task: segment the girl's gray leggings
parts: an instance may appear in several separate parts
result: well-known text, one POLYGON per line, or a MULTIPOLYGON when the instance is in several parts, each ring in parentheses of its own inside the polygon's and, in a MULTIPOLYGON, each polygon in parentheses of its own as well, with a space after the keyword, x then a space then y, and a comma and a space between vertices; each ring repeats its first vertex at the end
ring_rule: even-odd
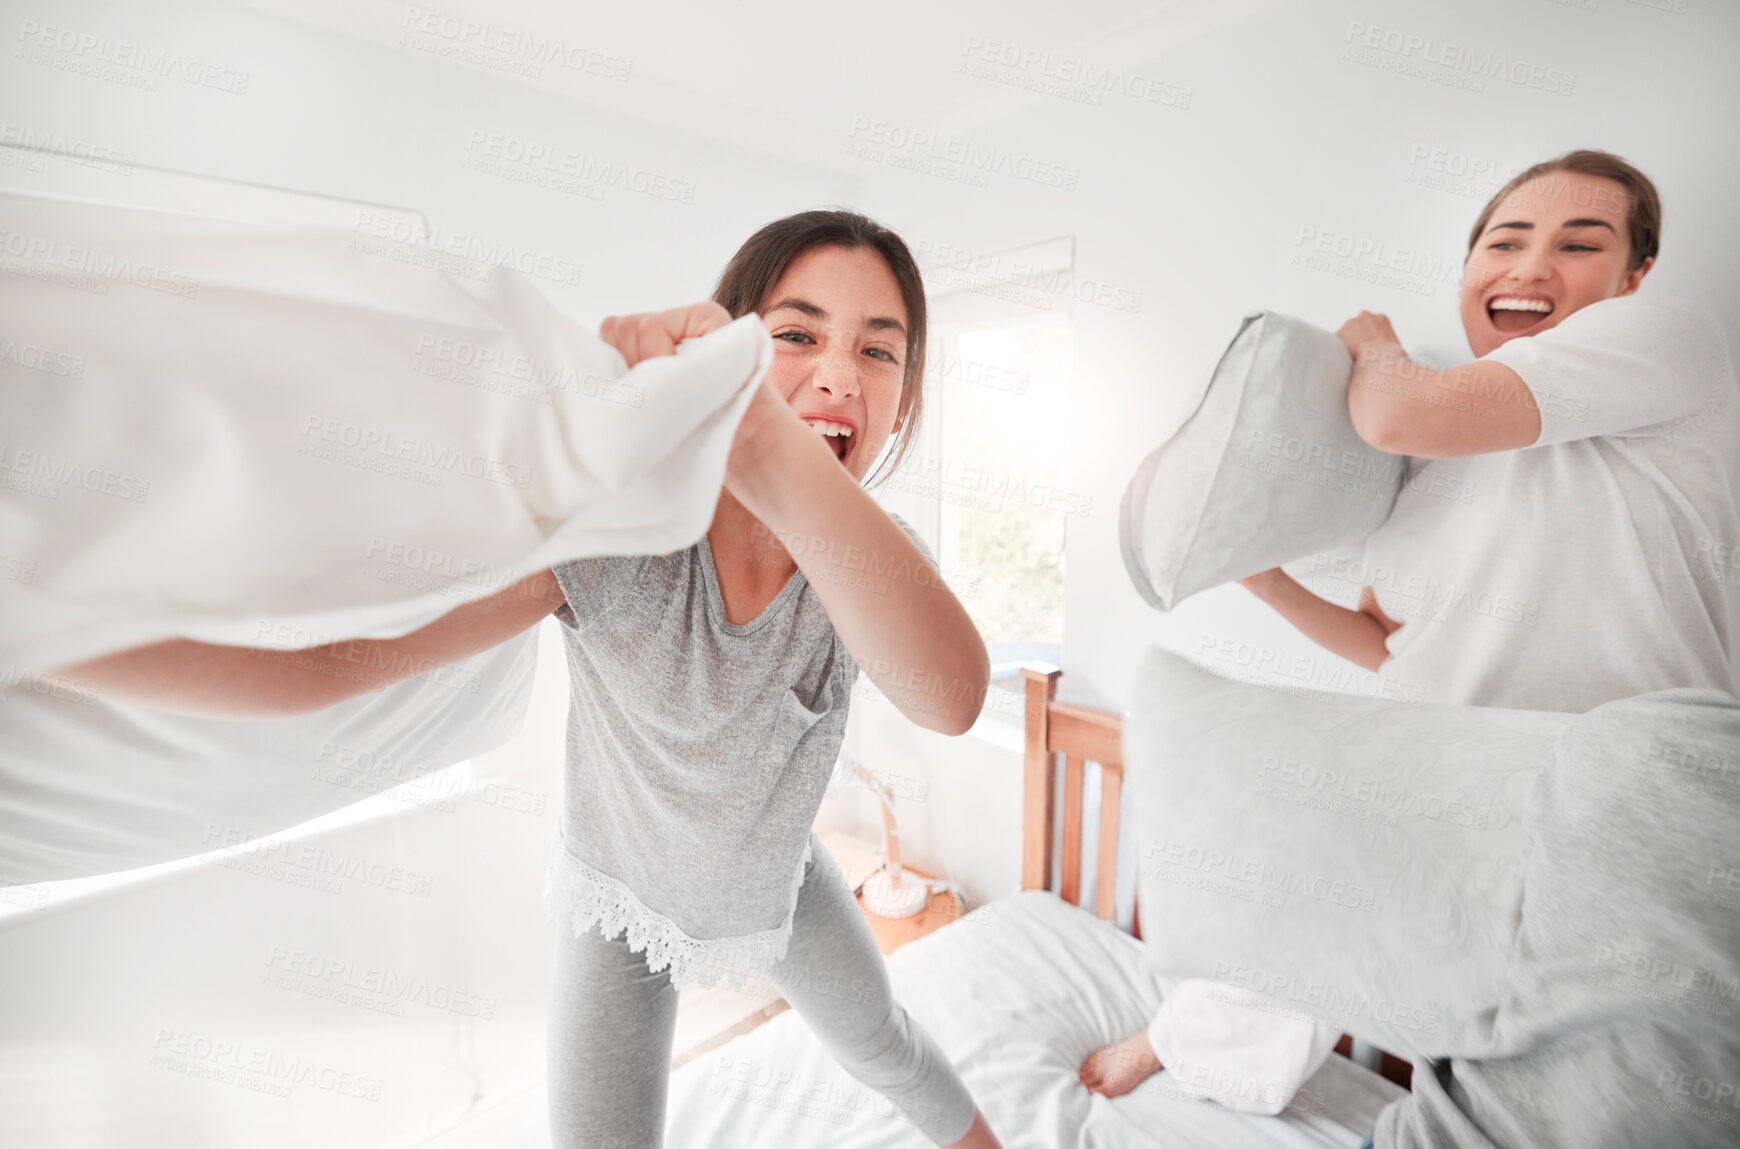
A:
MULTIPOLYGON (((594 929, 579 937, 562 928, 557 941, 548 1049, 548 1089, 553 1147, 566 1149, 660 1149, 678 996, 667 972, 650 973, 642 954, 631 953, 624 938, 606 941, 594 929)), ((788 953, 769 977, 837 1061, 859 1081, 887 1097, 934 1142, 947 1145, 966 1135, 976 1110, 965 1085, 931 1039, 892 998, 883 959, 859 907, 831 857, 812 836, 812 856, 797 899, 788 953)))

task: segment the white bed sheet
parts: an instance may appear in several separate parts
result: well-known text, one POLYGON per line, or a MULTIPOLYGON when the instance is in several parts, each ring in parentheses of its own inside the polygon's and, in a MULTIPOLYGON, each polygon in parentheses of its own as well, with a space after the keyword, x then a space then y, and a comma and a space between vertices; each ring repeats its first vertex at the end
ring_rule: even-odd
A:
MULTIPOLYGON (((1110 1149, 1138 1146, 1214 1149, 1357 1146, 1383 1106, 1405 1094, 1399 1087, 1341 1057, 1331 1057, 1280 1118, 1251 1117, 1179 1095, 1163 1071, 1126 1096, 1112 1101, 1087 1093, 1076 1078, 1080 1062, 1092 1050, 1146 1027, 1169 983, 1150 968, 1144 944, 1048 893, 1029 892, 998 901, 898 951, 888 961, 895 994, 955 1064, 1007 1149, 1110 1149)), ((670 1148, 923 1149, 930 1144, 915 1127, 899 1119, 886 1101, 857 1083, 824 1051, 798 1014, 786 1013, 673 1073, 665 1142, 670 1148)))

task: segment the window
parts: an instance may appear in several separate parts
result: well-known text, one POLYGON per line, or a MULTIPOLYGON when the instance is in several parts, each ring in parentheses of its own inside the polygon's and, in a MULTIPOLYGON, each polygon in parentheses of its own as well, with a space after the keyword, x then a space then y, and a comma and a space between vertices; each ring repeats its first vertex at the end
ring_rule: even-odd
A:
MULTIPOLYGON (((932 296, 924 429, 911 454, 876 493, 886 506, 909 519, 933 547, 943 576, 972 617, 990 649, 994 679, 1010 678, 1027 659, 1059 660, 1063 635, 1063 595, 1069 504, 1061 443, 1067 418, 1073 328, 1068 312, 994 297, 970 287, 932 296)), ((1035 304, 1063 302, 1029 293, 1021 296, 1035 304)))

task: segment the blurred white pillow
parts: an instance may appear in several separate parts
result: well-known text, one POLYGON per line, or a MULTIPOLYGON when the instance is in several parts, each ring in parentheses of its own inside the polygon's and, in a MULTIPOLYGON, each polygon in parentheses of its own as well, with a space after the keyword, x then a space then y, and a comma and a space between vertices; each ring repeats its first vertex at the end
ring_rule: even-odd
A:
POLYGON ((1457 706, 1420 705, 1313 691, 1305 684, 1276 686, 1227 681, 1157 647, 1144 660, 1126 726, 1125 755, 1137 840, 1139 906, 1144 932, 1159 971, 1171 977, 1210 979, 1256 993, 1280 1015, 1310 1017, 1402 1056, 1478 1056, 1491 1047, 1491 1019, 1503 997, 1521 909, 1528 795, 1576 715, 1457 706))

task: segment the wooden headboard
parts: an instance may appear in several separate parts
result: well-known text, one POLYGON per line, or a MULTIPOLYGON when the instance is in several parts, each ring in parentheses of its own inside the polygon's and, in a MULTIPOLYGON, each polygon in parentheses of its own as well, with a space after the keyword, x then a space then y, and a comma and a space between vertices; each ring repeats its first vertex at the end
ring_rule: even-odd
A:
POLYGON ((1060 668, 1034 665, 1021 670, 1025 691, 1025 761, 1022 889, 1051 889, 1056 757, 1063 755, 1065 770, 1060 896, 1071 904, 1080 905, 1082 810, 1085 763, 1099 763, 1102 777, 1097 862, 1096 916, 1106 921, 1113 918, 1119 817, 1123 765, 1120 715, 1055 701, 1060 668))
MULTIPOLYGON (((1056 760, 1062 754, 1065 772, 1064 785, 1060 898, 1080 907, 1084 773, 1087 761, 1100 765, 1101 783, 1095 914, 1109 922, 1113 917, 1123 770, 1121 715, 1055 701, 1061 669, 1037 663, 1022 668, 1025 692, 1025 732, 1022 889, 1051 890, 1056 760)), ((1381 1050, 1378 1073, 1406 1089, 1410 1087, 1412 1064, 1381 1050)), ((1343 1034, 1335 1050, 1351 1057, 1351 1039, 1343 1034)), ((1141 938, 1139 906, 1133 933, 1141 938)))

